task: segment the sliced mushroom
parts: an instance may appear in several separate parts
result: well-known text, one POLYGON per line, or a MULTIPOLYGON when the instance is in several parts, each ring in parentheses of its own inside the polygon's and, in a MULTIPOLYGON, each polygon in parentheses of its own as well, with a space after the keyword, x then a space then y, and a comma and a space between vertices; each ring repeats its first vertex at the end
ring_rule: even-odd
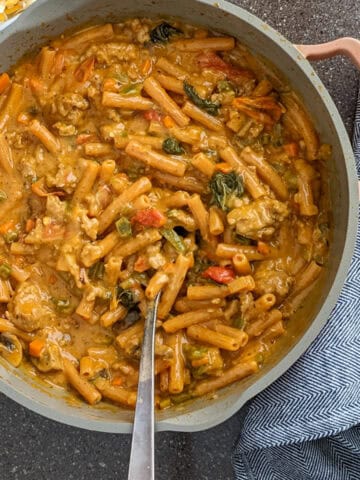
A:
POLYGON ((8 333, 4 333, 0 335, 0 354, 10 363, 17 368, 19 366, 22 360, 23 356, 23 351, 22 346, 18 338, 13 334, 8 333))
POLYGON ((42 372, 48 372, 52 370, 62 370, 63 366, 62 365, 62 359, 60 349, 56 344, 47 344, 42 350, 40 354, 39 358, 31 358, 31 360, 38 369, 42 372))

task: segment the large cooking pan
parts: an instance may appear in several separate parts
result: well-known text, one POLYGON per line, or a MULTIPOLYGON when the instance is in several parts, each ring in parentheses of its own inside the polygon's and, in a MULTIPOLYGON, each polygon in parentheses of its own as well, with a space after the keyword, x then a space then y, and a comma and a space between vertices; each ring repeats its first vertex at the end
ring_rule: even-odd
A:
MULTIPOLYGON (((216 399, 199 398, 184 409, 165 411, 158 414, 157 430, 195 431, 208 428, 225 420, 242 407, 245 402, 273 382, 295 362, 321 330, 335 304, 346 276, 353 251, 357 227, 357 217, 358 199, 356 174, 351 146, 339 114, 327 91, 304 56, 290 43, 278 33, 254 16, 239 8, 224 2, 215 3, 211 0, 71 0, 39 0, 1 35, 0 66, 2 71, 8 68, 26 51, 43 43, 50 36, 59 35, 65 30, 87 22, 113 21, 121 18, 142 15, 148 16, 173 15, 191 23, 202 24, 240 39, 255 52, 265 57, 283 72, 294 89, 302 97, 314 120, 323 142, 331 143, 333 147, 333 158, 329 165, 331 197, 333 208, 333 237, 330 249, 328 270, 318 291, 314 293, 300 314, 303 320, 299 323, 295 317, 289 321, 289 332, 285 339, 280 341, 281 349, 261 372, 240 383, 232 385, 220 391, 216 399)), ((96 408, 66 401, 67 395, 60 389, 46 387, 29 378, 26 373, 0 363, 0 390, 9 397, 32 410, 55 420, 72 425, 93 430, 124 433, 131 431, 132 412, 101 406, 96 408)), ((349 46, 336 44, 326 48, 325 53, 346 50, 349 46)))

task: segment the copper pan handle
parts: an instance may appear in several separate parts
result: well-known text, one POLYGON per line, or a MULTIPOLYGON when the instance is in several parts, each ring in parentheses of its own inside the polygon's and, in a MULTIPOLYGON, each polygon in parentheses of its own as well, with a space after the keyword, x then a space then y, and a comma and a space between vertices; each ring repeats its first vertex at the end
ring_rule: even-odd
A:
POLYGON ((348 37, 344 37, 323 44, 307 45, 296 45, 296 47, 303 55, 307 60, 320 60, 332 57, 338 55, 344 55, 350 58, 355 65, 360 69, 360 40, 348 37))

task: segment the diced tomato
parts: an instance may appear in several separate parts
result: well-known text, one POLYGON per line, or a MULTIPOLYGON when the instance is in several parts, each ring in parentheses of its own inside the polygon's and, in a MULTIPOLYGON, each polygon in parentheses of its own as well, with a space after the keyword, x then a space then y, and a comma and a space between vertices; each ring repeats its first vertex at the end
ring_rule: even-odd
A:
POLYGON ((151 110, 146 110, 143 114, 144 118, 149 121, 156 121, 160 122, 162 117, 161 118, 161 114, 157 111, 153 109, 149 109, 151 110))
POLYGON ((165 216, 158 210, 154 208, 146 208, 148 209, 138 210, 132 218, 132 223, 137 223, 143 226, 148 227, 160 228, 165 224, 167 220, 165 216))
POLYGON ((235 278, 235 274, 233 270, 231 268, 218 266, 211 266, 206 269, 202 274, 203 278, 208 278, 217 282, 218 283, 227 284, 234 280, 235 278))
POLYGON ((285 151, 285 152, 290 158, 295 157, 297 156, 299 152, 299 148, 297 143, 293 142, 294 143, 289 143, 284 145, 283 147, 285 151))
POLYGON ((232 65, 226 62, 214 52, 206 52, 198 55, 197 60, 199 66, 203 68, 208 68, 216 70, 221 71, 231 80, 235 82, 240 81, 240 82, 253 79, 254 77, 253 73, 250 71, 237 66, 232 65))

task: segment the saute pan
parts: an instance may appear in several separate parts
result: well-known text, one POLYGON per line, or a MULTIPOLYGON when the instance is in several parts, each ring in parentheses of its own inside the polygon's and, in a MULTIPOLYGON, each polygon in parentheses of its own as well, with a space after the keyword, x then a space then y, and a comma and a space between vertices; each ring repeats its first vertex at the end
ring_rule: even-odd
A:
MULTIPOLYGON (((352 149, 339 113, 325 88, 304 55, 315 57, 340 53, 347 53, 360 63, 360 44, 355 40, 341 40, 323 47, 295 47, 265 23, 242 9, 222 1, 215 3, 210 0, 71 0, 39 0, 22 14, 18 20, 0 34, 0 70, 5 71, 29 50, 44 43, 47 39, 82 24, 117 20, 128 17, 145 16, 176 16, 190 23, 203 25, 235 37, 246 44, 253 52, 266 58, 285 75, 293 89, 302 97, 314 121, 323 142, 333 144, 333 158, 329 165, 330 187, 333 215, 333 235, 327 269, 318 291, 314 292, 305 306, 289 323, 289 330, 276 354, 260 373, 220 391, 215 398, 201 398, 184 407, 157 413, 157 430, 194 431, 206 429, 224 421, 241 408, 245 402, 271 384, 294 363, 320 332, 337 300, 348 270, 353 251, 357 227, 358 193, 356 173, 352 149)), ((55 420, 71 425, 97 431, 127 433, 131 431, 133 413, 108 406, 89 407, 82 403, 75 403, 62 389, 52 388, 31 378, 24 372, 0 363, 0 391, 27 408, 55 420)))

